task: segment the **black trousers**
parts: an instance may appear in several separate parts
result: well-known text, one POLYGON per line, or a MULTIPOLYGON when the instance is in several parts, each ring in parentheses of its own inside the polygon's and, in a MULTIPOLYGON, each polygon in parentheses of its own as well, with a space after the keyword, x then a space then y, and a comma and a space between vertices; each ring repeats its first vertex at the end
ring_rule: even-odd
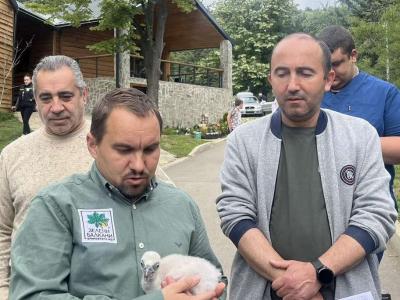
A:
POLYGON ((21 114, 23 122, 23 134, 29 134, 31 131, 29 124, 29 120, 31 116, 34 111, 34 107, 26 106, 28 107, 22 107, 21 110, 21 114))

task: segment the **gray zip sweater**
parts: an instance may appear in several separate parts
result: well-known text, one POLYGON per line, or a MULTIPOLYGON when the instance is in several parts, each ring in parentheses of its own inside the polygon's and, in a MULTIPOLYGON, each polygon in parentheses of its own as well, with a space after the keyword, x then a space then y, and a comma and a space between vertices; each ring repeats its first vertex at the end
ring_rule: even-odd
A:
MULTIPOLYGON (((336 282, 335 299, 370 291, 375 299, 380 299, 380 288, 378 274, 378 261, 375 253, 383 251, 387 242, 395 231, 394 225, 397 215, 387 187, 390 177, 384 168, 379 138, 374 128, 365 121, 328 110, 321 110, 316 129, 316 137, 319 167, 332 240, 334 242, 344 233, 353 237, 362 245, 368 254, 362 262, 346 273, 337 277, 336 282)), ((236 244, 248 229, 255 227, 262 231, 266 238, 270 240, 269 224, 281 148, 281 115, 279 110, 274 114, 240 126, 228 138, 224 162, 221 172, 222 193, 217 200, 217 207, 223 232, 236 244)), ((232 268, 230 290, 230 299, 270 299, 270 283, 251 269, 239 253, 236 253, 232 268)))

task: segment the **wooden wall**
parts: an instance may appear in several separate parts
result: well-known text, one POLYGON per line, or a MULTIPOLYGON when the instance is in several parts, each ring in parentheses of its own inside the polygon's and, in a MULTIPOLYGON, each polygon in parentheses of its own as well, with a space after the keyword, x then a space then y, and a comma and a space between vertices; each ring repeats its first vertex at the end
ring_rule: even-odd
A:
MULTIPOLYGON (((23 46, 32 38, 32 46, 25 52, 20 64, 15 68, 14 85, 18 85, 23 83, 23 77, 25 73, 32 73, 36 65, 44 56, 61 54, 75 58, 90 56, 96 55, 85 46, 113 37, 113 32, 108 32, 90 31, 90 25, 84 25, 79 28, 68 27, 58 28, 54 28, 37 20, 23 14, 19 14, 17 25, 17 34, 16 38, 23 46)), ((98 59, 97 72, 97 77, 104 76, 114 76, 114 61, 113 56, 98 59)), ((96 60, 93 58, 89 59, 80 59, 80 64, 84 77, 88 78, 92 78, 96 77, 96 60)))
POLYGON ((13 73, 11 68, 11 64, 13 59, 13 50, 14 14, 14 10, 11 4, 8 0, 0 0, 0 110, 7 111, 11 108, 12 100, 12 83, 13 73))
MULTIPOLYGON (((59 53, 75 58, 91 56, 97 55, 86 47, 87 46, 113 37, 113 31, 102 32, 98 31, 92 31, 88 28, 93 25, 84 25, 78 28, 68 27, 60 29, 58 40, 59 42, 59 53)), ((114 77, 114 56, 104 57, 98 58, 97 65, 97 77, 114 77)), ((80 59, 79 62, 82 72, 85 78, 96 78, 96 58, 87 58, 85 59, 80 59)))

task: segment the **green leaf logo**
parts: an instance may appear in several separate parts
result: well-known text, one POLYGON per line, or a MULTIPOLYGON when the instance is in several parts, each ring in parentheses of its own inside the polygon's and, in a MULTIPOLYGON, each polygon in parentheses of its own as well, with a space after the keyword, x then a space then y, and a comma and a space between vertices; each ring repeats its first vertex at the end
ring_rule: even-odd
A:
POLYGON ((107 227, 109 219, 105 218, 105 214, 99 214, 96 212, 95 212, 91 215, 87 215, 88 219, 88 223, 90 224, 94 224, 96 228, 101 227, 107 227))

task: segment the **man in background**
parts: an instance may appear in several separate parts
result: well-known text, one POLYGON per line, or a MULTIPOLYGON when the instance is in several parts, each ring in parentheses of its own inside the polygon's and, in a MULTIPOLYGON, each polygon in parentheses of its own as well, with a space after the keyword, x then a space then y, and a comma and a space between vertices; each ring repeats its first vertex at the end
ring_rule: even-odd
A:
POLYGON ((358 55, 353 38, 350 32, 341 26, 334 25, 326 27, 319 33, 318 38, 327 44, 331 52, 331 59, 332 67, 335 72, 335 78, 331 87, 330 91, 326 92, 321 107, 328 108, 349 115, 359 117, 368 121, 377 131, 380 139, 385 166, 391 177, 389 188, 397 210, 397 203, 393 187, 395 172, 394 165, 400 163, 400 92, 398 88, 392 84, 359 70, 356 64, 358 55))
POLYGON ((93 160, 86 147, 86 136, 89 131, 90 126, 84 117, 84 110, 88 95, 87 89, 81 71, 77 62, 67 56, 49 56, 42 59, 36 67, 33 74, 33 90, 39 115, 43 123, 42 127, 28 135, 19 138, 5 147, 0 154, 0 299, 4 300, 8 298, 8 294, 10 271, 10 246, 15 232, 22 222, 24 218, 31 201, 40 189, 73 173, 87 171, 93 160))
POLYGON ((30 133, 31 131, 29 124, 29 120, 32 114, 35 110, 35 102, 33 92, 32 82, 30 74, 24 74, 24 85, 20 88, 17 100, 15 106, 11 107, 13 111, 17 110, 21 112, 21 116, 23 123, 23 134, 25 135, 30 133))

